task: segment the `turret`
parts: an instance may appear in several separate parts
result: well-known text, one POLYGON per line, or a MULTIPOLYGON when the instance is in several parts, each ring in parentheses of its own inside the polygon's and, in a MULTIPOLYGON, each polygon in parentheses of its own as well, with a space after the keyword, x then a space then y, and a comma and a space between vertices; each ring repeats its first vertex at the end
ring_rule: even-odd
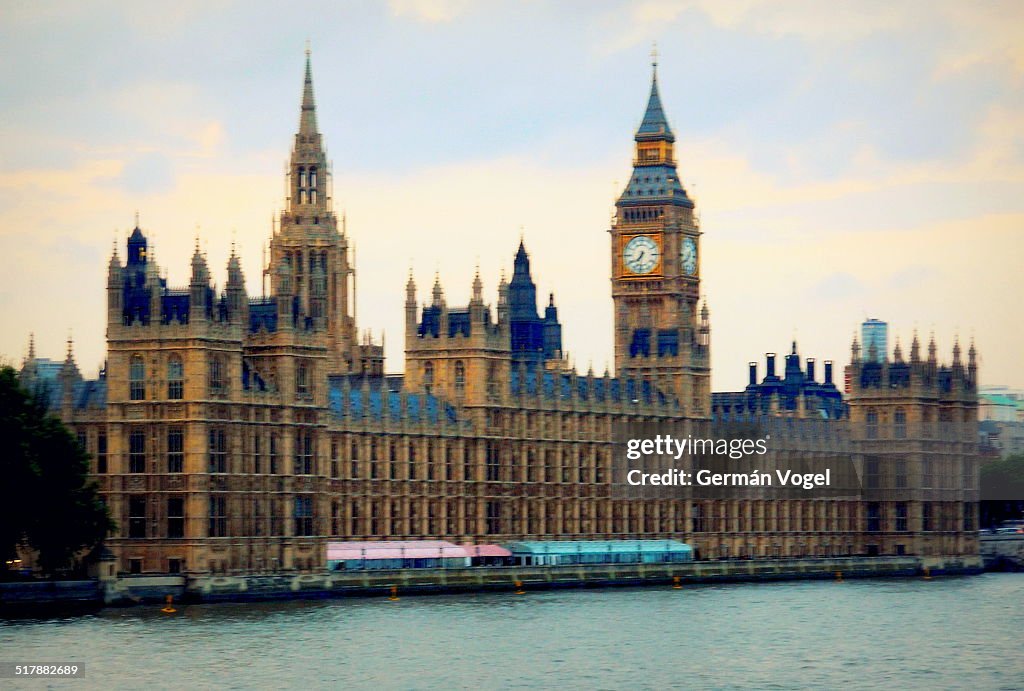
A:
POLYGON ((545 359, 558 359, 562 357, 562 335, 561 326, 558 320, 558 312, 555 303, 553 293, 549 293, 549 301, 548 305, 545 309, 543 332, 544 344, 544 353, 545 359))
POLYGON ((472 285, 471 302, 483 304, 483 289, 479 271, 479 267, 477 267, 472 285))
POLYGON ((471 298, 468 307, 470 314, 470 329, 475 330, 481 328, 481 325, 485 319, 485 307, 483 299, 483 291, 482 282, 479 273, 479 268, 477 268, 471 287, 471 298))
POLYGON ((124 269, 121 264, 115 243, 108 266, 107 292, 108 304, 108 324, 119 324, 123 321, 124 297, 124 269))
POLYGON ((23 364, 19 377, 23 387, 31 389, 37 377, 38 371, 36 359, 36 352, 34 338, 34 333, 30 333, 28 352, 23 364))
POLYGON ((851 344, 851 364, 859 364, 860 362, 861 351, 859 343, 855 334, 853 340, 851 344))
POLYGON ((416 287, 411 268, 406 286, 406 299, 405 304, 406 326, 406 334, 411 335, 415 332, 416 326, 416 311, 417 307, 416 298, 416 287))
POLYGON ((161 302, 162 290, 157 264, 155 262, 151 253, 145 269, 145 287, 149 297, 149 311, 151 323, 155 324, 160 323, 162 314, 162 306, 161 302))
POLYGON ((74 390, 76 385, 83 380, 74 358, 73 351, 73 339, 69 336, 67 342, 67 347, 66 358, 61 368, 59 375, 59 380, 61 384, 61 405, 65 412, 69 413, 74 404, 74 390))
POLYGON ((208 312, 209 273, 206 261, 200 251, 199 244, 197 237, 194 253, 191 262, 192 272, 190 282, 190 321, 195 323, 208 318, 208 312))
POLYGON ((977 354, 973 338, 972 337, 968 353, 968 376, 969 384, 972 388, 977 386, 977 354))
POLYGON ((915 329, 910 352, 910 362, 917 365, 920 361, 920 346, 917 331, 915 329))
MULTIPOLYGON (((705 348, 709 347, 710 343, 709 309, 705 297, 701 310, 701 320, 698 332, 698 345, 705 348)), ((794 354, 795 352, 795 341, 794 343, 794 354)))
POLYGON ((903 355, 900 341, 898 337, 897 338, 893 356, 894 362, 902 364, 903 362, 903 355))
POLYGON ((239 259, 233 247, 227 266, 228 278, 226 289, 228 302, 229 318, 231 323, 247 325, 249 320, 248 309, 249 304, 245 286, 244 278, 239 259))
POLYGON ((509 286, 503 269, 500 280, 498 290, 499 295, 497 309, 497 315, 499 324, 504 326, 507 322, 509 313, 509 286))
POLYGON ((935 342, 934 333, 932 333, 930 339, 928 347, 928 365, 932 368, 937 367, 937 348, 935 342))
POLYGON ((432 291, 432 306, 437 307, 442 307, 444 303, 443 291, 440 283, 439 274, 435 274, 435 280, 432 291))

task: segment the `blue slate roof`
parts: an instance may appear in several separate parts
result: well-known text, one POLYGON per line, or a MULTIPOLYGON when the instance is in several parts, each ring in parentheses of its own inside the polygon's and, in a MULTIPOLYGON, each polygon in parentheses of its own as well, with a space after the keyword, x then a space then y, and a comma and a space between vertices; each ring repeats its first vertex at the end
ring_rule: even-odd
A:
POLYGON ((682 186, 675 167, 669 164, 661 163, 654 165, 636 165, 630 180, 619 201, 622 205, 637 204, 648 204, 654 201, 662 204, 667 200, 676 205, 693 208, 693 203, 682 186))
POLYGON ((648 140, 661 140, 673 143, 675 139, 667 120, 661 103, 657 81, 657 75, 656 70, 653 76, 648 104, 642 121, 635 135, 636 141, 648 140))

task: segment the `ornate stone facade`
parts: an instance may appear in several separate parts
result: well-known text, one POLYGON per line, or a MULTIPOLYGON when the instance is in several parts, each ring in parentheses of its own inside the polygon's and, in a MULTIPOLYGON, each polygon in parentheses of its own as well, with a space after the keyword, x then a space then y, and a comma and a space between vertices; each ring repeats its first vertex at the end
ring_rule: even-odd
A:
POLYGON ((655 82, 637 138, 633 177, 620 199, 610 234, 616 377, 578 374, 563 361, 560 324, 552 295, 541 317, 525 247, 520 245, 511 282, 500 281, 496 310, 486 304, 479 275, 468 307, 449 308, 438 280, 428 304, 418 305, 412 279, 407 286, 405 376, 383 375, 383 346, 358 338, 352 300, 354 269, 345 230, 331 209, 330 173, 317 126, 308 57, 300 122, 289 167, 287 204, 271 241, 269 298, 248 297, 237 256, 228 260, 226 290, 215 294, 204 256, 196 249, 189 287, 172 288, 160 276, 141 228, 134 228, 124 265, 115 250, 108 272, 108 365, 97 381, 82 381, 70 351, 57 379, 44 377, 33 351, 22 372, 26 384, 51 387, 54 405, 93 456, 94 472, 118 526, 108 543, 124 572, 254 572, 322 567, 327 539, 426 538, 489 543, 535 538, 678 538, 692 544, 704 558, 830 554, 975 554, 973 496, 950 487, 911 500, 846 498, 808 501, 639 500, 614 498, 611 483, 615 425, 662 420, 684 434, 706 437, 727 421, 755 415, 778 433, 773 453, 808 459, 850 458, 875 470, 882 488, 903 461, 909 473, 973 473, 975 363, 943 369, 912 352, 911 361, 850 366, 856 385, 846 404, 824 395, 843 414, 821 417, 814 402, 791 409, 767 395, 728 394, 713 406, 710 391, 710 329, 708 307, 699 308, 699 223, 676 172, 671 135, 655 82))

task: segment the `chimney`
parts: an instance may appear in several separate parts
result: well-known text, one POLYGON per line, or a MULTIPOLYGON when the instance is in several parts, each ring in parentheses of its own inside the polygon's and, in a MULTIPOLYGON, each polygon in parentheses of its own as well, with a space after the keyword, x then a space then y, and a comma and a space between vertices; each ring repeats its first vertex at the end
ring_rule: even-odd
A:
POLYGON ((826 385, 833 385, 833 364, 831 360, 825 360, 824 365, 825 368, 824 373, 825 380, 824 383, 826 385))
POLYGON ((807 358, 806 361, 807 369, 807 373, 806 377, 809 382, 814 383, 815 381, 815 358, 807 358))
POLYGON ((775 361, 776 353, 766 353, 767 366, 766 377, 771 378, 776 376, 775 369, 775 361))
POLYGON ((749 367, 749 386, 756 386, 757 382, 757 363, 753 361, 748 363, 749 367))

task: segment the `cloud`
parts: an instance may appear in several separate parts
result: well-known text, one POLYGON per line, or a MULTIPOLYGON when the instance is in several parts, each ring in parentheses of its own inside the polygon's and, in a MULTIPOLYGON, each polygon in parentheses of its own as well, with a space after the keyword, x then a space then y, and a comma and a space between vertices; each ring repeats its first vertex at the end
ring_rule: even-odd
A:
POLYGON ((427 23, 445 23, 450 22, 466 13, 472 6, 471 0, 389 0, 388 5, 393 16, 411 19, 427 23))

